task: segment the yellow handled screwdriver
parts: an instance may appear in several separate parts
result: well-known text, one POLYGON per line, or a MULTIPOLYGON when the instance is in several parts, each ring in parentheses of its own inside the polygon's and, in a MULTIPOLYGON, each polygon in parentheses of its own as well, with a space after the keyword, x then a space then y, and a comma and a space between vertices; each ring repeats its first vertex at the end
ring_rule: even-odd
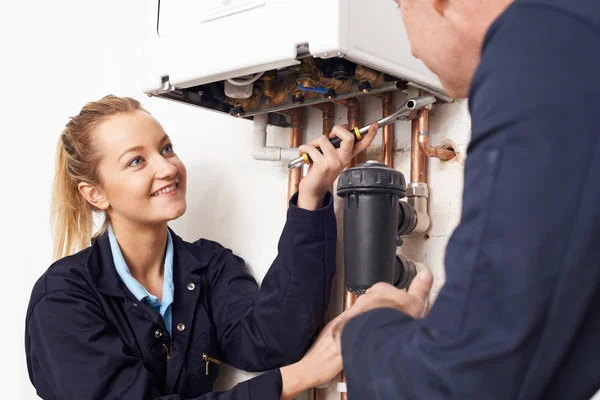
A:
MULTIPOLYGON (((436 102, 436 97, 429 95, 425 96, 420 96, 407 100, 404 105, 403 105, 390 115, 377 121, 377 124, 381 127, 394 123, 400 120, 409 120, 418 111, 436 102)), ((310 165, 312 161, 309 155, 303 152, 299 157, 289 162, 288 167, 290 169, 298 168, 304 165, 310 165)), ((370 125, 359 128, 357 127, 350 131, 354 134, 355 141, 359 141, 363 139, 364 135, 368 132, 370 125)), ((339 148, 342 141, 339 137, 336 137, 329 140, 335 148, 339 148)))

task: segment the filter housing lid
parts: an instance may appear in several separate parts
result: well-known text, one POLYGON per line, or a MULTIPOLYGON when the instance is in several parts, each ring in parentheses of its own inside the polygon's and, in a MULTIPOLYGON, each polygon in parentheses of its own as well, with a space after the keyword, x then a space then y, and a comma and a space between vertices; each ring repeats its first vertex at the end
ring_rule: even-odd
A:
POLYGON ((369 161, 360 164, 353 168, 348 169, 342 172, 338 180, 337 194, 342 198, 350 194, 374 194, 378 193, 398 195, 400 199, 406 196, 406 183, 404 175, 400 172, 376 161, 369 161))

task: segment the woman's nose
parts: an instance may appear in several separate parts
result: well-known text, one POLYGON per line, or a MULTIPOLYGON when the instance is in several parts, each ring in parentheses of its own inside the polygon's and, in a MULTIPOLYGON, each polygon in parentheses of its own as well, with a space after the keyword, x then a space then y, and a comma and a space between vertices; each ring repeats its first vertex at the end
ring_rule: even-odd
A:
POLYGON ((161 156, 161 161, 156 172, 156 178, 159 179, 166 179, 173 178, 177 173, 177 167, 166 159, 162 157, 161 156))

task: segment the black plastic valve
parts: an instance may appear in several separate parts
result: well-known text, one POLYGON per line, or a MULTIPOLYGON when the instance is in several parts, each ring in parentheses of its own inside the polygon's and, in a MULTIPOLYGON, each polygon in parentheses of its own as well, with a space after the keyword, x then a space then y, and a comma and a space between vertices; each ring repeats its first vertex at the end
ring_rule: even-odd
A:
POLYGON ((355 293, 362 293, 379 281, 393 284, 396 273, 396 256, 398 228, 398 218, 400 211, 400 199, 406 195, 406 182, 402 173, 383 164, 368 162, 342 172, 338 181, 337 195, 344 199, 344 260, 345 284, 348 290, 355 293))
POLYGON ((356 68, 356 64, 343 59, 337 59, 332 71, 332 77, 339 80, 345 80, 353 78, 356 68))

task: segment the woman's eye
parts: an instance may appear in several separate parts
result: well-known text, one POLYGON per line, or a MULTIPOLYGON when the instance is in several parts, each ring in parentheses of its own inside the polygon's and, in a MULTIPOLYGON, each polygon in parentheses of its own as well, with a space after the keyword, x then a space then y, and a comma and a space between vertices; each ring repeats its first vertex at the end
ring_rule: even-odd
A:
POLYGON ((171 144, 167 144, 162 150, 162 154, 165 155, 173 154, 173 145, 171 144))
POLYGON ((133 167, 141 165, 142 161, 143 161, 141 157, 135 157, 135 158, 131 160, 128 164, 129 167, 133 167))

